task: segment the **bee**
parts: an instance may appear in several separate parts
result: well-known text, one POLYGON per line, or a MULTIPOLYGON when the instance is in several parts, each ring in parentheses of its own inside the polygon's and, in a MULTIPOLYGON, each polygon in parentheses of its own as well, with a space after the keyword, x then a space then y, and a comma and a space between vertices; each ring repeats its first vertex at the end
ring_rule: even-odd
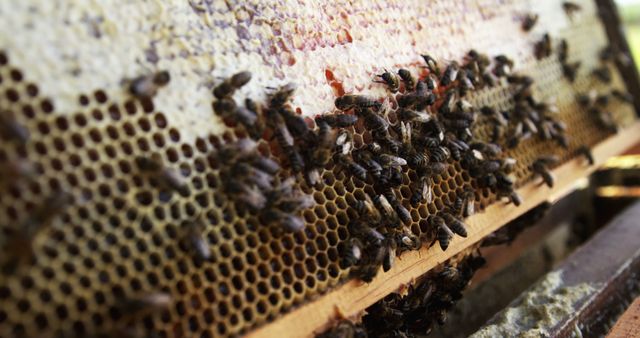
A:
MULTIPOLYGON (((225 145, 219 149, 216 157, 219 161, 224 162, 228 161, 231 162, 237 159, 250 157, 256 154, 257 144, 254 140, 246 138, 242 138, 235 142, 223 144, 225 145)), ((140 164, 146 167, 151 167, 147 170, 158 170, 150 168, 158 168, 153 164, 155 163, 142 159, 140 161, 144 162, 140 164)), ((154 155, 159 162, 160 160, 159 155, 154 155)))
POLYGON ((613 89, 611 92, 612 95, 618 99, 624 102, 631 104, 633 104, 634 100, 632 95, 628 92, 625 92, 618 89, 613 89))
POLYGON ((435 75, 431 74, 430 74, 425 78, 424 83, 426 84, 426 88, 429 90, 433 90, 438 87, 438 80, 435 75))
POLYGON ((606 83, 608 84, 612 82, 612 75, 610 69, 606 66, 600 66, 602 67, 595 68, 592 72, 592 74, 598 78, 601 82, 606 83))
POLYGON ((364 167, 354 161, 350 157, 346 156, 339 156, 339 163, 346 168, 348 173, 361 181, 365 182, 368 176, 367 171, 364 167))
POLYGON ((375 223, 379 222, 381 219, 380 211, 378 210, 369 196, 369 195, 365 194, 365 200, 357 200, 354 205, 355 209, 361 217, 365 219, 370 220, 375 223))
POLYGON ((159 88, 163 87, 169 83, 170 79, 170 75, 168 71, 160 71, 153 74, 139 76, 130 81, 128 89, 131 94, 135 97, 139 99, 149 99, 154 96, 155 96, 159 88))
POLYGON ((413 76, 409 70, 405 69, 399 69, 398 71, 398 75, 404 83, 405 91, 410 91, 414 89, 415 85, 415 80, 413 76))
POLYGON ((536 24, 539 18, 538 14, 529 13, 525 15, 525 16, 522 23, 522 29, 526 32, 530 31, 536 24))
POLYGON ((415 107, 419 111, 426 109, 426 107, 434 104, 436 100, 435 94, 426 91, 423 93, 417 92, 401 95, 396 96, 396 100, 398 104, 401 108, 411 108, 415 107))
POLYGON ((227 97, 214 101, 213 106, 215 114, 216 113, 224 118, 228 118, 233 117, 238 107, 236 103, 233 99, 227 97))
POLYGON ((266 191, 272 189, 273 176, 270 174, 250 165, 249 163, 245 162, 236 162, 233 166, 230 172, 234 176, 242 178, 246 181, 256 185, 261 189, 266 191))
POLYGON ((582 8, 581 6, 573 2, 568 1, 564 1, 562 4, 563 9, 565 12, 567 16, 572 17, 574 13, 575 13, 581 10, 582 8))
POLYGON ((370 110, 365 108, 366 109, 357 109, 356 113, 364 119, 364 124, 367 129, 373 133, 376 132, 386 132, 389 126, 389 122, 386 119, 370 110))
POLYGON ((214 88, 213 93, 216 98, 221 99, 229 97, 238 89, 245 85, 251 80, 252 74, 247 71, 243 71, 233 75, 229 78, 225 80, 214 88))
POLYGON ((383 166, 400 167, 405 166, 407 165, 407 161, 403 158, 396 156, 388 154, 380 154, 377 158, 379 163, 383 166))
POLYGON ((368 245, 380 246, 386 238, 380 232, 359 220, 355 220, 346 225, 351 235, 357 235, 361 239, 368 245))
POLYGON ((440 82, 443 86, 447 86, 453 82, 455 80, 456 80, 459 69, 459 65, 455 60, 448 65, 443 74, 440 80, 440 82))
POLYGON ((467 237, 466 225, 460 220, 454 216, 449 213, 442 213, 442 216, 441 216, 449 228, 451 230, 456 234, 462 237, 467 237))
POLYGON ((590 148, 586 145, 582 145, 576 149, 576 154, 584 156, 587 160, 589 165, 593 165, 595 164, 595 160, 590 148))
POLYGON ((432 120, 433 118, 429 113, 407 109, 401 109, 397 111, 397 115, 400 120, 405 122, 409 122, 426 123, 432 120))
MULTIPOLYGON (((386 272, 390 270, 393 267, 395 259, 395 250, 391 247, 387 245, 383 245, 379 250, 380 250, 378 254, 382 256, 382 263, 383 271, 386 272)), ((390 242, 393 243, 395 242, 390 242)))
POLYGON ((269 108, 274 109, 278 109, 284 106, 294 93, 296 89, 296 85, 292 83, 288 83, 277 90, 273 93, 268 96, 269 104, 269 108))
POLYGON ((358 116, 349 114, 334 114, 330 115, 322 115, 315 120, 321 119, 330 126, 334 128, 344 128, 352 126, 356 124, 358 120, 358 116))
POLYGON ((463 69, 458 72, 457 76, 457 80, 459 84, 459 92, 461 97, 464 97, 470 91, 475 89, 472 79, 473 79, 473 73, 468 70, 463 69))
POLYGON ((0 111, 0 135, 1 135, 9 139, 14 140, 24 145, 30 139, 30 134, 27 128, 20 124, 13 118, 9 115, 11 114, 7 111, 0 111))
POLYGON ((212 256, 210 248, 203 234, 205 229, 205 225, 201 218, 196 221, 183 221, 182 226, 186 231, 185 241, 189 248, 191 249, 198 259, 205 261, 209 261, 212 256))
POLYGON ((154 154, 150 157, 140 156, 136 157, 135 161, 140 169, 145 172, 151 173, 158 178, 163 186, 179 193, 184 196, 189 194, 189 188, 185 179, 180 172, 172 168, 166 167, 162 162, 162 160, 159 154, 154 154))
POLYGON ((281 107, 278 111, 283 117, 288 130, 289 130, 293 137, 298 138, 302 138, 309 134, 310 130, 306 122, 303 117, 297 114, 290 109, 285 107, 281 107))
POLYGON ((0 166, 0 181, 4 180, 8 181, 12 181, 23 178, 32 179, 36 177, 38 171, 35 165, 31 162, 25 159, 15 159, 7 162, 0 166))
POLYGON ((260 216, 261 221, 266 224, 276 224, 282 227, 285 231, 290 232, 298 232, 303 230, 305 226, 304 220, 300 217, 284 211, 279 209, 275 206, 274 206, 263 209, 260 216))
POLYGON ((337 151, 339 155, 345 156, 351 153, 351 151, 353 148, 352 135, 350 131, 346 130, 341 130, 336 138, 336 145, 337 151))
POLYGON ((449 150, 445 147, 441 146, 437 146, 439 147, 435 147, 430 150, 429 159, 432 162, 444 162, 448 159, 450 158, 451 154, 449 150))
POLYGON ((57 191, 45 199, 42 204, 35 209, 12 237, 8 244, 7 251, 13 256, 3 265, 3 269, 13 273, 18 267, 20 262, 31 262, 35 254, 35 242, 38 236, 50 229, 55 218, 63 213, 73 202, 73 198, 69 193, 62 191, 57 191))
POLYGON ((357 107, 361 109, 373 108, 378 109, 383 105, 375 99, 371 97, 362 95, 344 95, 335 99, 335 104, 336 108, 340 110, 345 111, 357 107))
POLYGON ((270 109, 267 111, 268 117, 268 123, 271 129, 274 131, 276 139, 281 149, 287 158, 291 169, 295 172, 301 172, 304 167, 304 160, 300 154, 294 146, 294 140, 283 119, 282 115, 277 113, 270 109))
POLYGON ((440 70, 437 62, 434 58, 429 55, 424 54, 426 55, 421 55, 427 65, 428 70, 429 68, 430 73, 432 73, 438 76, 440 75, 440 70))
POLYGON ((562 66, 563 73, 566 78, 571 82, 574 82, 576 77, 577 72, 581 65, 581 61, 575 61, 577 62, 567 63, 563 63, 562 66))
POLYGON ((225 185, 225 189, 230 193, 234 195, 237 201, 241 202, 243 206, 248 206, 251 210, 256 211, 263 209, 267 205, 267 200, 261 190, 256 186, 250 186, 238 180, 234 177, 228 177, 225 185))
POLYGON ((393 208, 395 209, 396 213, 400 219, 400 220, 406 224, 410 224, 412 222, 412 218, 410 212, 396 199, 395 198, 392 202, 393 208))
POLYGON ((399 248, 401 252, 407 250, 417 250, 421 248, 422 244, 420 238, 417 236, 412 234, 410 230, 405 226, 401 232, 397 233, 396 238, 396 244, 399 248))
POLYGON ((311 152, 311 162, 314 166, 322 168, 328 163, 331 158, 332 154, 332 149, 333 137, 336 137, 332 132, 331 128, 324 120, 316 119, 316 124, 318 127, 318 133, 315 139, 316 143, 314 148, 311 152))
POLYGON ((392 73, 389 72, 385 70, 385 72, 375 76, 380 78, 382 80, 374 81, 374 82, 386 84, 388 88, 392 93, 396 93, 398 91, 399 85, 399 81, 397 77, 392 73))
MULTIPOLYGON (((494 57, 495 64, 493 72, 497 77, 503 77, 509 75, 511 72, 512 67, 513 69, 514 62, 503 54, 494 57)), ((487 77, 484 77, 484 80, 487 81, 487 77)))
POLYGON ((428 219, 429 224, 435 229, 436 233, 436 237, 442 250, 446 251, 454 234, 450 228, 447 225, 443 218, 439 216, 435 215, 430 215, 428 219))
POLYGON ((160 312, 168 309, 171 302, 172 302, 172 298, 169 294, 162 292, 151 293, 145 294, 132 298, 121 300, 117 307, 126 318, 130 318, 160 312))
POLYGON ((347 267, 357 265, 360 260, 362 256, 363 244, 358 238, 353 237, 348 240, 343 253, 341 260, 341 265, 347 267))
POLYGON ((601 94, 603 95, 598 95, 595 100, 595 105, 603 107, 605 107, 608 105, 609 101, 609 95, 601 94))
POLYGON ((558 47, 558 58, 561 63, 565 63, 567 61, 568 57, 568 44, 566 40, 567 39, 561 39, 561 40, 558 47))
POLYGON ((280 169, 280 165, 275 161, 270 158, 263 156, 259 154, 255 154, 255 155, 251 157, 250 162, 252 166, 256 168, 273 176, 278 173, 280 169))
POLYGON ((395 218, 395 212, 393 207, 385 195, 378 195, 373 198, 374 205, 382 212, 382 214, 386 216, 386 217, 395 218))
POLYGON ((354 324, 348 320, 342 320, 334 327, 318 335, 317 334, 317 338, 366 338, 367 336, 365 329, 354 324))
POLYGON ((550 187, 550 188, 554 186, 554 178, 550 171, 549 171, 547 166, 553 164, 558 161, 552 157, 542 157, 535 160, 531 166, 531 170, 536 174, 541 176, 545 184, 550 187))
POLYGON ((534 49, 534 54, 536 58, 536 59, 540 60, 551 55, 552 51, 551 40, 549 33, 545 33, 542 39, 535 44, 534 49))

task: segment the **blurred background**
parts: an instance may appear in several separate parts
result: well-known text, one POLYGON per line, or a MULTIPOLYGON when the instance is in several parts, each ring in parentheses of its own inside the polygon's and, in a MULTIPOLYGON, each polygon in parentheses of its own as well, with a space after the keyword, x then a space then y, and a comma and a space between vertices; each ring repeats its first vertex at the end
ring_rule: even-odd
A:
POLYGON ((628 41, 632 52, 635 63, 639 65, 640 55, 640 0, 617 0, 618 7, 624 23, 628 41))

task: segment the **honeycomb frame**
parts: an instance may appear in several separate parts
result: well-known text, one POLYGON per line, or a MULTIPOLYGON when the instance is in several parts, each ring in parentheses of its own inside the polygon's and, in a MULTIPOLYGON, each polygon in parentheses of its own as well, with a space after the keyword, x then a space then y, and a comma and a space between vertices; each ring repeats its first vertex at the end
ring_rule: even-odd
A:
MULTIPOLYGON (((162 291, 172 294, 172 305, 166 312, 142 317, 132 330, 156 329, 161 336, 231 336, 245 333, 330 290, 347 279, 348 270, 339 267, 338 244, 347 238, 348 210, 353 198, 364 191, 363 184, 331 171, 331 165, 322 174, 326 187, 312 193, 317 206, 302 213, 308 225, 303 233, 283 234, 276 227, 260 225, 256 217, 244 215, 228 216, 240 213, 219 189, 222 183, 216 172, 218 165, 212 155, 214 149, 243 135, 242 131, 217 127, 225 132, 192 135, 157 101, 141 101, 111 93, 111 89, 97 89, 76 95, 77 112, 57 110, 57 98, 44 95, 28 70, 15 67, 12 46, 4 46, 0 59, 0 108, 10 111, 30 132, 30 141, 24 146, 3 140, 0 146, 0 164, 21 157, 34 162, 39 175, 30 182, 1 178, 0 227, 3 246, 32 210, 54 191, 64 189, 74 196, 75 203, 55 220, 50 232, 36 240, 36 261, 33 266, 21 267, 15 275, 0 277, 0 336, 53 336, 99 334, 109 327, 119 327, 123 316, 116 307, 118 299, 145 292, 162 291), (137 154, 159 153, 168 165, 178 170, 189 182, 191 194, 187 197, 159 192, 155 183, 136 171, 133 159, 137 154), (205 235, 213 250, 213 262, 197 262, 179 242, 179 222, 186 217, 193 217, 202 210, 209 224, 205 235)), ((549 144, 529 140, 508 154, 518 159, 518 187, 530 181, 529 165, 539 154, 558 153, 563 164, 575 156, 573 152, 579 145, 593 146, 607 137, 575 102, 573 93, 605 88, 583 73, 571 86, 563 79, 561 69, 554 58, 535 63, 527 46, 519 46, 517 63, 523 65, 519 72, 534 75, 537 93, 545 100, 554 96, 562 118, 570 127, 571 142, 568 150, 559 152, 549 144)), ((601 26, 588 6, 582 20, 561 31, 584 57, 585 68, 591 66, 605 41, 601 26)), ((424 218, 452 200, 456 190, 470 180, 455 163, 444 176, 437 178, 436 202, 414 208, 407 204, 414 221, 411 228, 416 234, 425 232, 424 218)), ((470 101, 477 106, 490 103, 505 110, 513 103, 505 86, 470 95, 470 101)), ((627 105, 613 102, 611 109, 619 113, 620 123, 625 125, 634 119, 634 113, 627 105)), ((478 202, 482 209, 496 199, 486 194, 478 202)), ((504 15, 516 5, 498 9, 487 17, 504 15)), ((614 84, 623 87, 618 73, 614 72, 614 84)), ((271 149, 264 140, 259 146, 267 154, 271 149)), ((410 181, 410 171, 404 174, 405 183, 410 181)), ((301 187, 306 192, 313 191, 302 182, 301 187)), ((477 134, 486 135, 480 126, 477 134)), ((361 130, 359 139, 367 139, 361 130)))

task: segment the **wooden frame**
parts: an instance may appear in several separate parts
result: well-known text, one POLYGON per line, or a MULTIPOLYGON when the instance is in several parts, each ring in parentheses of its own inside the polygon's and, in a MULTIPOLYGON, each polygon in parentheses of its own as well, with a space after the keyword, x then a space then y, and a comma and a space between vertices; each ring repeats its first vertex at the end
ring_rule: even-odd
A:
POLYGON ((275 321, 258 328, 245 336, 249 337, 311 337, 327 329, 332 323, 341 318, 356 318, 369 306, 390 293, 401 289, 431 269, 479 241, 484 237, 538 204, 547 200, 554 201, 573 190, 578 180, 587 176, 608 158, 623 152, 640 141, 640 122, 636 122, 624 130, 595 146, 592 151, 596 161, 596 165, 588 166, 584 158, 576 158, 560 166, 553 171, 556 178, 556 185, 550 189, 542 185, 537 179, 518 190, 524 200, 520 207, 496 203, 487 208, 484 213, 475 215, 467 219, 468 229, 468 238, 455 238, 445 253, 438 246, 424 247, 418 251, 407 252, 397 259, 395 266, 387 273, 379 273, 371 283, 367 284, 360 281, 352 280, 335 288, 318 299, 311 301, 284 315, 275 321))

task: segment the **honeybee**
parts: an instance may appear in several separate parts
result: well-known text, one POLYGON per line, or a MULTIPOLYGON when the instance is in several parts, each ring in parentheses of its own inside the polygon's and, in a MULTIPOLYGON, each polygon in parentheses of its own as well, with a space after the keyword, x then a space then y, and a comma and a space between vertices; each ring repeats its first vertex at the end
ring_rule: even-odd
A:
POLYGON ((589 165, 593 165, 595 164, 595 160, 590 148, 586 145, 582 145, 576 149, 576 154, 580 156, 584 156, 587 160, 589 165))
POLYGON ((365 199, 361 200, 357 200, 354 205, 355 210, 358 212, 359 216, 374 223, 378 223, 381 219, 381 215, 379 210, 376 207, 371 199, 368 194, 365 194, 365 199))
POLYGON ((396 199, 392 201, 393 207, 401 221, 405 223, 405 224, 409 224, 412 222, 412 218, 410 213, 402 204, 399 200, 396 199))
POLYGON ((440 70, 437 61, 432 57, 430 55, 424 54, 425 55, 421 55, 427 65, 427 67, 431 73, 435 74, 437 76, 441 75, 440 74, 440 70))
POLYGON ((549 34, 545 33, 540 41, 538 41, 535 45, 534 50, 535 50, 534 54, 537 59, 540 60, 543 58, 550 56, 552 52, 551 39, 549 34))
POLYGON ((409 70, 405 69, 399 69, 398 72, 399 77, 400 77, 404 84, 405 90, 406 91, 410 91, 414 89, 415 84, 415 80, 413 76, 409 70))
POLYGON ((415 206, 423 202, 429 204, 433 202, 433 188, 431 179, 427 177, 421 177, 419 181, 415 184, 411 199, 411 203, 415 206))
POLYGON ((392 73, 389 72, 385 70, 385 72, 376 76, 382 80, 380 81, 374 81, 374 82, 386 84, 388 88, 392 93, 396 93, 398 91, 399 85, 399 81, 397 77, 392 73))
POLYGON ((257 211, 262 209, 266 206, 267 202, 266 198, 260 189, 256 186, 251 186, 239 180, 234 177, 226 177, 225 187, 227 191, 235 196, 236 200, 242 203, 242 205, 246 206, 252 210, 257 211))
POLYGON ((205 261, 209 261, 212 255, 210 248, 203 234, 205 227, 203 220, 199 217, 196 221, 184 221, 182 224, 183 230, 184 228, 186 232, 185 241, 190 250, 195 254, 198 259, 205 261))
POLYGON ((165 167, 159 154, 154 154, 150 157, 138 156, 135 160, 140 170, 154 174, 160 181, 163 186, 173 190, 183 195, 189 195, 189 187, 184 177, 180 173, 180 172, 172 168, 165 167))
POLYGON ((269 101, 269 109, 278 109, 283 107, 291 97, 295 91, 296 85, 292 83, 288 83, 269 95, 268 99, 269 101))
POLYGON ((30 134, 27 128, 17 122, 11 115, 9 111, 0 111, 0 135, 1 135, 9 139, 14 140, 24 145, 30 139, 30 134))
POLYGON ((172 297, 168 294, 163 292, 146 293, 136 297, 125 299, 119 302, 118 308, 126 318, 131 318, 167 310, 172 301, 172 297))
POLYGON ((303 117, 297 114, 288 108, 282 106, 278 111, 283 117, 287 128, 294 138, 302 138, 309 134, 310 130, 306 122, 303 117))
POLYGON ((537 22, 539 17, 538 14, 529 13, 525 15, 525 16, 522 23, 522 29, 527 32, 531 30, 534 27, 537 22))
POLYGON ((613 89, 611 92, 612 95, 618 99, 624 102, 631 104, 633 104, 634 100, 633 96, 628 92, 625 92, 618 89, 613 89))
POLYGON ((456 61, 452 61, 447 67, 445 71, 440 80, 440 82, 443 86, 447 86, 453 82, 455 80, 456 80, 459 69, 459 65, 456 61))
POLYGON ((135 78, 129 82, 129 92, 137 98, 142 99, 148 99, 156 95, 157 91, 162 87, 168 84, 170 80, 170 75, 168 71, 160 71, 154 74, 144 75, 135 78))
POLYGON ((598 78, 601 81, 608 84, 612 82, 612 75, 610 70, 606 65, 604 66, 598 67, 594 69, 593 68, 592 74, 598 78))
POLYGON ((240 88, 246 84, 250 81, 252 76, 250 72, 246 71, 242 71, 233 75, 229 78, 224 80, 224 81, 214 88, 213 93, 216 98, 220 99, 231 96, 235 91, 240 88))
POLYGON ((339 110, 346 111, 352 108, 357 107, 363 109, 369 108, 373 108, 378 109, 383 105, 375 99, 371 97, 362 95, 344 95, 335 99, 335 105, 339 110))
POLYGON ((323 115, 317 118, 316 117, 316 122, 319 118, 330 126, 336 128, 344 128, 352 126, 356 124, 358 120, 358 116, 349 114, 334 114, 330 115, 323 115))
POLYGON ((25 159, 16 159, 8 161, 0 166, 0 181, 4 180, 8 181, 12 181, 23 178, 32 179, 36 177, 38 171, 35 165, 31 162, 25 159))
POLYGON ((358 238, 353 237, 348 240, 341 258, 341 265, 348 267, 352 266, 357 265, 360 260, 362 256, 363 244, 358 238))
POLYGON ((557 163, 558 161, 557 157, 553 156, 544 156, 535 160, 531 166, 532 171, 536 174, 540 175, 542 178, 544 183, 549 187, 553 187, 555 181, 553 176, 549 170, 547 166, 557 163))
POLYGON ((563 73, 566 78, 571 82, 574 82, 576 77, 577 72, 581 65, 581 61, 575 61, 577 62, 569 63, 564 63, 562 66, 563 73))
POLYGON ((447 225, 442 217, 435 215, 429 215, 428 221, 436 231, 436 237, 442 250, 446 251, 454 234, 450 228, 447 225))
POLYGON ((382 212, 382 214, 386 216, 386 217, 395 218, 396 215, 393 207, 385 195, 378 195, 373 198, 374 205, 382 212))
POLYGON ((449 213, 443 212, 445 213, 441 213, 442 216, 441 216, 444 220, 447 226, 456 234, 462 237, 467 237, 466 225, 460 220, 454 216, 449 213))
POLYGON ((386 132, 389 126, 389 122, 383 117, 369 109, 365 108, 363 109, 357 109, 356 113, 364 119, 364 124, 367 129, 373 133, 376 132, 386 132))
POLYGON ((345 167, 348 173, 361 181, 366 182, 368 176, 367 171, 364 167, 357 163, 351 158, 347 156, 340 155, 339 160, 340 164, 345 167))
POLYGON ((358 326, 354 324, 348 320, 342 320, 334 327, 318 335, 317 338, 364 338, 367 336, 366 332, 363 328, 358 326))

